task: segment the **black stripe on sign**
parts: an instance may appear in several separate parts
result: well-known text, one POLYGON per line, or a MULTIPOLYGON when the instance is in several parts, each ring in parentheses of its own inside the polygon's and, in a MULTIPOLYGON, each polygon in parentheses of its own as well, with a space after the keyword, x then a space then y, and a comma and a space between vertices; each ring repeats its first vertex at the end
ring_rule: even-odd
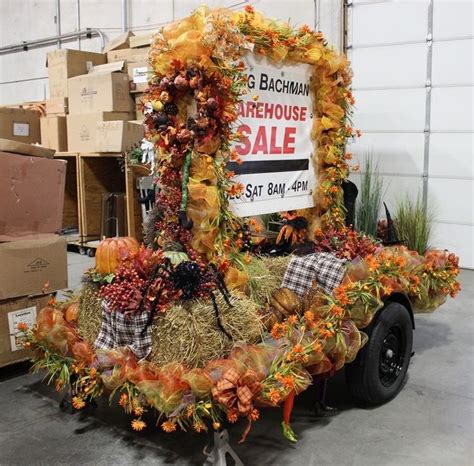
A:
POLYGON ((284 172, 303 171, 307 171, 309 168, 309 159, 295 159, 291 160, 278 160, 274 161, 270 160, 260 161, 250 161, 239 164, 235 162, 229 162, 227 165, 227 169, 233 171, 236 175, 240 175, 264 173, 284 172))

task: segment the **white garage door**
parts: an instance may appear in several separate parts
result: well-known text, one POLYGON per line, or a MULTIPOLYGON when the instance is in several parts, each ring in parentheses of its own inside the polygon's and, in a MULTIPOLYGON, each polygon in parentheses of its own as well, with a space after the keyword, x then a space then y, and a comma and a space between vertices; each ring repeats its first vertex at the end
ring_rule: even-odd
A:
POLYGON ((474 268, 473 245, 474 239, 473 98, 473 27, 474 1, 414 0, 410 1, 351 1, 347 6, 347 50, 354 71, 353 88, 357 103, 354 118, 354 127, 361 129, 363 136, 349 148, 360 159, 370 152, 377 159, 387 187, 386 199, 394 211, 397 199, 407 193, 415 196, 421 191, 428 205, 434 209, 436 220, 432 242, 433 246, 450 249, 460 255, 462 267, 474 268))

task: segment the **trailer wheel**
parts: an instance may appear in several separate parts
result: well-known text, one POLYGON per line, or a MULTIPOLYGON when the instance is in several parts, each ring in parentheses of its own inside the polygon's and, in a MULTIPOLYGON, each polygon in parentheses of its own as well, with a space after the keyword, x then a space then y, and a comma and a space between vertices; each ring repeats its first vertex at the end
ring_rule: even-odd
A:
POLYGON ((346 368, 347 379, 352 396, 360 404, 368 406, 374 406, 382 404, 394 398, 402 388, 411 358, 413 335, 412 321, 407 308, 395 301, 385 306, 378 317, 369 330, 369 341, 359 354, 356 360, 346 368))
POLYGON ((96 253, 95 249, 91 248, 90 247, 87 251, 87 256, 91 258, 95 257, 95 251, 96 253))

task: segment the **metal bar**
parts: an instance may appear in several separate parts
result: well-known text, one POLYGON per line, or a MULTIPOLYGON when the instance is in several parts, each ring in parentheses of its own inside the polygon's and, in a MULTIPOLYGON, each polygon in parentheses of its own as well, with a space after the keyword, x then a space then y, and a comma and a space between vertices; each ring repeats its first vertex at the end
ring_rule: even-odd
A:
POLYGON ((88 28, 81 31, 62 34, 59 36, 53 36, 35 40, 25 41, 15 44, 8 45, 0 48, 0 55, 7 54, 15 52, 26 51, 31 48, 40 47, 53 44, 58 42, 58 40, 65 41, 74 40, 80 37, 85 37, 89 38, 93 36, 99 36, 101 40, 101 49, 105 44, 104 34, 98 29, 90 29, 88 28))
POLYGON ((55 18, 56 26, 56 34, 58 38, 57 43, 57 48, 61 50, 61 38, 60 40, 61 34, 61 15, 60 0, 56 0, 56 14, 55 18))
POLYGON ((461 222, 447 221, 440 220, 432 222, 435 224, 442 224, 455 225, 470 226, 474 226, 474 223, 472 222, 461 222))
POLYGON ((122 32, 126 32, 128 29, 127 7, 127 0, 121 0, 121 16, 122 32))
POLYGON ((43 77, 27 78, 23 79, 8 81, 0 82, 0 85, 9 84, 14 84, 22 82, 26 82, 39 80, 48 79, 47 75, 43 77))
MULTIPOLYGON (((426 43, 426 39, 424 40, 400 41, 394 42, 390 42, 378 44, 359 44, 355 46, 351 44, 347 44, 347 48, 352 50, 364 48, 372 48, 383 47, 398 46, 407 45, 422 44, 426 43)), ((461 36, 457 37, 443 38, 432 39, 432 42, 441 42, 463 40, 473 40, 474 36, 461 36)))
POLYGON ((429 0, 428 8, 427 31, 427 35, 426 39, 427 45, 427 57, 426 80, 425 118, 424 139, 424 156, 423 179, 423 187, 422 198, 425 211, 427 210, 428 206, 429 157, 430 149, 431 110, 432 82, 432 56, 433 44, 432 40, 433 26, 433 0, 429 0))
MULTIPOLYGON (((423 130, 407 130, 409 129, 397 130, 389 129, 373 130, 360 128, 362 134, 401 134, 405 133, 416 134, 423 134, 426 132, 423 130)), ((474 130, 462 130, 458 129, 456 130, 429 130, 433 134, 470 134, 474 133, 474 130)))
MULTIPOLYGON (((371 87, 369 86, 365 87, 361 86, 361 87, 352 88, 352 91, 368 91, 391 90, 396 90, 419 89, 425 89, 427 84, 421 84, 419 85, 393 86, 383 86, 371 87)), ((431 88, 450 88, 469 87, 473 87, 474 85, 473 83, 462 83, 460 84, 444 84, 432 85, 431 88)))
MULTIPOLYGON (((77 31, 80 31, 81 29, 81 9, 80 0, 77 0, 76 2, 76 6, 77 24, 77 31)), ((78 41, 78 50, 81 50, 81 39, 79 36, 78 41)))

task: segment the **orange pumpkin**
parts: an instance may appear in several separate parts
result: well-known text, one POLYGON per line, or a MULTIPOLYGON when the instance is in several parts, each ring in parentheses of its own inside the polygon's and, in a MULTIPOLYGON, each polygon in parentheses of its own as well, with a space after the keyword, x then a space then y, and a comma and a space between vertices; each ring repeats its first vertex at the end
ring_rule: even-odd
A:
POLYGON ((121 261, 132 253, 136 253, 139 249, 139 244, 136 239, 129 237, 118 237, 116 238, 106 238, 101 241, 96 251, 96 268, 97 272, 103 275, 107 275, 115 272, 117 269, 121 261))

